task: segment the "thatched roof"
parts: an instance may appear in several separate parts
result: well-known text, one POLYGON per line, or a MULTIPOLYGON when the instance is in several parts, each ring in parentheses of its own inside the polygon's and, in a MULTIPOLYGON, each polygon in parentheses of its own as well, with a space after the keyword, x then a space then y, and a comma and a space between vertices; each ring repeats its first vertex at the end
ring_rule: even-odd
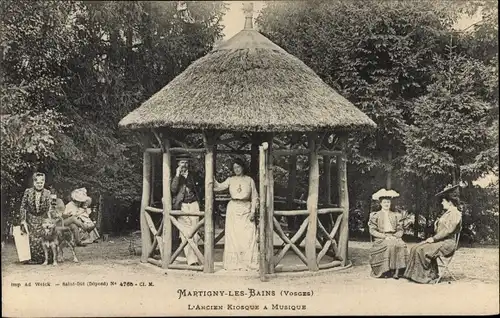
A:
POLYGON ((184 71, 148 100, 121 120, 119 126, 134 129, 164 127, 182 129, 205 129, 278 132, 290 131, 359 130, 376 127, 375 123, 362 112, 319 78, 312 69, 258 32, 252 29, 244 29, 203 57, 194 62, 184 71))

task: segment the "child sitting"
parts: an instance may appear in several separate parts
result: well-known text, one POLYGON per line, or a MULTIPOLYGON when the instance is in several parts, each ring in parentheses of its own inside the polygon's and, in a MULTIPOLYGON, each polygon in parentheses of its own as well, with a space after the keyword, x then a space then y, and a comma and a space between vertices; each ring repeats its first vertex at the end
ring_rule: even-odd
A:
POLYGON ((77 218, 87 227, 92 228, 93 226, 93 231, 81 233, 85 239, 81 242, 84 244, 89 244, 95 242, 100 236, 96 228, 95 229, 95 224, 91 219, 89 215, 92 213, 90 206, 93 200, 89 197, 82 205, 78 210, 77 214, 77 218))

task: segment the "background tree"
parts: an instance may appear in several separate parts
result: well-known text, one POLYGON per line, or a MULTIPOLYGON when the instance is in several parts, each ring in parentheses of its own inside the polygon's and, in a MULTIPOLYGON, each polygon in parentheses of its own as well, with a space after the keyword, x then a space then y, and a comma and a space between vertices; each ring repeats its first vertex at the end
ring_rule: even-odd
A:
POLYGON ((3 2, 2 31, 2 114, 9 114, 8 121, 2 121, 2 136, 10 136, 11 140, 2 141, 2 147, 11 145, 10 160, 2 161, 2 199, 6 199, 6 206, 15 206, 23 187, 28 185, 27 177, 35 168, 49 172, 48 184, 60 189, 66 202, 71 190, 77 187, 86 187, 93 198, 101 200, 105 214, 105 231, 117 231, 125 219, 136 219, 139 213, 133 209, 133 203, 140 199, 142 148, 139 134, 117 131, 119 120, 164 86, 192 62, 208 52, 215 41, 222 36, 221 20, 226 6, 220 2, 190 2, 188 7, 196 22, 188 25, 176 17, 176 2, 142 1, 117 2, 75 1, 71 2, 49 1, 8 1, 3 2), (18 128, 17 135, 30 135, 25 144, 16 142, 14 130, 18 128), (9 162, 18 160, 20 166, 13 171, 9 162), (28 158, 23 154, 35 151, 38 157, 28 158), (17 184, 3 182, 5 174, 17 184), (32 128, 23 125, 31 122, 32 128))
MULTIPOLYGON (((397 188, 402 194, 399 204, 403 210, 415 213, 415 218, 429 220, 435 216, 436 207, 433 203, 433 194, 452 181, 452 168, 460 166, 462 173, 455 176, 472 180, 498 166, 498 148, 492 135, 485 129, 495 119, 489 115, 495 112, 496 68, 491 66, 493 48, 498 48, 491 26, 483 25, 481 30, 471 34, 457 33, 453 27, 458 18, 466 14, 473 14, 486 6, 495 7, 496 3, 488 2, 461 3, 446 1, 303 1, 297 2, 269 2, 257 19, 260 31, 289 52, 300 58, 324 80, 371 117, 379 127, 373 134, 352 134, 349 141, 349 159, 350 197, 353 207, 363 207, 366 217, 371 208, 371 192, 382 186, 397 188), (489 52, 490 56, 479 59, 473 56, 479 52, 489 52), (454 36, 453 51, 450 56, 449 36, 454 36), (435 117, 439 113, 447 118, 435 117), (441 179, 444 174, 449 178, 441 179)), ((415 234, 421 229, 416 221, 415 234)))

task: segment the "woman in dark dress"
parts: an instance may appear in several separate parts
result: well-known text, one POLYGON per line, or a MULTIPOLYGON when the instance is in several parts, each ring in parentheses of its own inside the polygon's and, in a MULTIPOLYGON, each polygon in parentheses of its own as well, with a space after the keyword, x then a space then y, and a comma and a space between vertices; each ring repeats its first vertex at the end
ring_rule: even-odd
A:
POLYGON ((42 264, 44 261, 44 253, 42 247, 42 234, 43 236, 42 221, 49 216, 48 215, 51 205, 51 200, 50 191, 44 188, 45 182, 45 174, 36 172, 33 176, 33 187, 26 189, 22 198, 20 210, 14 217, 15 225, 20 225, 22 230, 29 233, 31 256, 31 260, 26 262, 29 264, 42 264))
POLYGON ((434 283, 439 277, 439 273, 437 261, 438 256, 448 257, 456 250, 456 236, 461 230, 462 213, 458 210, 459 201, 458 196, 453 192, 459 185, 447 188, 435 196, 441 199, 441 203, 445 211, 443 215, 434 223, 435 235, 416 245, 410 251, 409 261, 404 276, 410 280, 419 283, 434 283))

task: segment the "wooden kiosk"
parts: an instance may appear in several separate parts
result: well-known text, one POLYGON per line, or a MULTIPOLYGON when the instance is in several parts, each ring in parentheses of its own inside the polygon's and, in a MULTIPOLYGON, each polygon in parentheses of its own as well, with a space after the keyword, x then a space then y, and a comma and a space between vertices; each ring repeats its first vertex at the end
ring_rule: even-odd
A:
MULTIPOLYGON (((347 185, 346 156, 347 134, 351 131, 360 131, 374 128, 376 124, 352 104, 327 85, 305 64, 252 28, 252 10, 247 10, 244 29, 203 57, 194 62, 183 72, 148 100, 121 120, 119 125, 124 128, 137 129, 154 136, 159 147, 145 149, 144 154, 141 214, 142 260, 169 269, 202 271, 206 273, 214 273, 214 245, 223 238, 224 232, 214 235, 214 198, 213 185, 216 154, 251 155, 251 171, 259 187, 259 223, 260 279, 275 272, 314 271, 336 267, 348 266, 348 215, 349 207, 347 185), (205 210, 199 213, 200 220, 190 233, 180 232, 187 240, 173 251, 172 245, 172 230, 180 227, 176 216, 193 215, 172 209, 170 183, 172 176, 172 158, 178 153, 201 154, 205 161, 205 210), (309 156, 309 179, 306 209, 275 210, 273 160, 279 156, 291 156, 295 158, 300 155, 309 156), (163 208, 153 207, 151 203, 153 156, 161 156, 163 208), (302 216, 302 223, 295 233, 285 233, 277 219, 283 216, 302 216), (199 260, 200 266, 190 266, 177 260, 186 244, 191 245, 199 260), (320 156, 323 156, 327 202, 322 207, 318 205, 319 188, 320 156), (178 140, 180 135, 202 134, 203 145, 189 146, 178 140), (291 251, 296 254, 303 264, 282 265, 285 254, 291 251), (330 176, 332 158, 336 161, 338 185, 332 188, 330 176), (192 239, 199 230, 203 232, 203 244, 199 245, 192 239), (158 228, 152 220, 154 213, 163 216, 158 228), (332 189, 338 192, 338 203, 330 203, 332 189), (289 137, 290 145, 285 145, 278 139, 280 135, 289 137), (275 235, 283 242, 276 246, 275 235), (159 250, 160 259, 151 257, 159 250), (241 142, 240 147, 230 146, 235 143, 241 142), (304 240, 304 250, 299 246, 304 240), (330 260, 325 261, 327 253, 330 260)), ((297 173, 292 165, 290 175, 297 173)), ((293 193, 293 182, 289 188, 293 193)))

